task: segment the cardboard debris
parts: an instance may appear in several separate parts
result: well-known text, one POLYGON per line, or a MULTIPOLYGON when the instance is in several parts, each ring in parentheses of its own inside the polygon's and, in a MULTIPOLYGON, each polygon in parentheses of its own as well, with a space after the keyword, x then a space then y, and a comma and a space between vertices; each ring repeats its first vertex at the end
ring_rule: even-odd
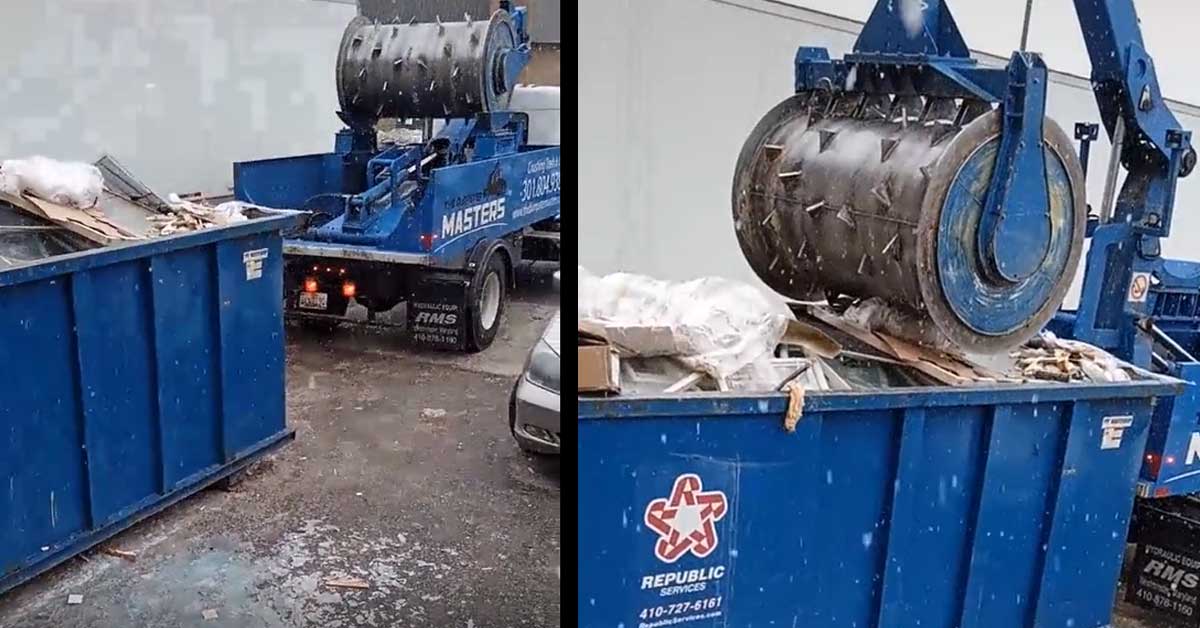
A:
POLYGON ((82 210, 61 205, 27 195, 17 196, 0 191, 0 200, 32 215, 59 225, 68 230, 92 241, 105 246, 133 240, 141 240, 144 236, 128 231, 107 219, 100 210, 82 210))
POLYGON ((219 612, 215 609, 204 609, 201 614, 203 619, 207 621, 213 621, 219 618, 219 612))
POLYGON ((82 604, 83 600, 83 594, 68 594, 67 605, 77 605, 82 604))
POLYGON ((577 350, 578 356, 578 378, 577 391, 582 392, 620 393, 621 389, 619 358, 617 350, 610 345, 579 346, 577 350))
POLYGON ((586 321, 580 321, 578 325, 578 376, 577 391, 589 393, 619 393, 621 389, 620 362, 617 349, 610 343, 603 327, 586 321))
POLYGON ((829 359, 837 357, 842 351, 842 346, 833 338, 813 325, 797 320, 789 320, 788 325, 780 344, 800 347, 806 354, 829 359))

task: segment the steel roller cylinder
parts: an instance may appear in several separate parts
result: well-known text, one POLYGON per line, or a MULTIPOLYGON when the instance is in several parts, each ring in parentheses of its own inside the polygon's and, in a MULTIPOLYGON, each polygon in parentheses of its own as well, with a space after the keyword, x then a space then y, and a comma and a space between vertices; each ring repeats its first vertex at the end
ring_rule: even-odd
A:
POLYGON ((352 118, 369 121, 384 118, 432 118, 467 117, 505 107, 511 94, 510 86, 504 84, 505 56, 517 46, 518 35, 507 13, 498 10, 489 20, 449 22, 382 24, 360 16, 349 24, 344 34, 339 53, 336 79, 341 110, 352 118))
POLYGON ((819 300, 832 295, 880 298, 911 313, 955 345, 972 352, 997 352, 1017 346, 1038 332, 1057 311, 1071 283, 1082 252, 1086 220, 1083 172, 1069 138, 1055 122, 1045 119, 1044 140, 1048 194, 1045 213, 1050 226, 1049 246, 1030 247, 1026 254, 1036 256, 1035 271, 1015 281, 988 271, 977 233, 999 146, 1000 114, 984 102, 820 93, 795 95, 768 113, 745 143, 736 167, 732 201, 736 232, 742 251, 759 277, 780 294, 799 300, 819 300))

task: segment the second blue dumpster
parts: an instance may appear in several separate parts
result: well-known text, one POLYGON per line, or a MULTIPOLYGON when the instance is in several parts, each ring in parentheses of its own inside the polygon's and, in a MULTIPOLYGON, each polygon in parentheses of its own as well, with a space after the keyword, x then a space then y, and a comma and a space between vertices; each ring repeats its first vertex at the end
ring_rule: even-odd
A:
POLYGON ((285 424, 281 231, 302 219, 295 213, 263 216, 241 223, 148 242, 63 255, 0 272, 0 593, 19 584, 195 492, 238 471, 292 434, 285 424))

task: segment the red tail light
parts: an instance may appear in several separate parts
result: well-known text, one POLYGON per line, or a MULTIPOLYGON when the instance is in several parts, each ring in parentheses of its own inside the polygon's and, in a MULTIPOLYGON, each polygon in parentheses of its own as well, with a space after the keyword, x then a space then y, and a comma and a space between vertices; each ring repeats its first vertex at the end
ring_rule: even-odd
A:
POLYGON ((436 237, 432 234, 422 234, 420 237, 420 242, 422 249, 426 251, 431 251, 433 248, 433 244, 436 237))
POLYGON ((342 288, 342 292, 343 296, 347 298, 351 298, 355 296, 356 292, 356 286, 354 282, 347 281, 343 284, 342 288))
POLYGON ((304 284, 304 291, 308 293, 314 293, 318 291, 318 283, 316 278, 309 277, 305 279, 304 284))

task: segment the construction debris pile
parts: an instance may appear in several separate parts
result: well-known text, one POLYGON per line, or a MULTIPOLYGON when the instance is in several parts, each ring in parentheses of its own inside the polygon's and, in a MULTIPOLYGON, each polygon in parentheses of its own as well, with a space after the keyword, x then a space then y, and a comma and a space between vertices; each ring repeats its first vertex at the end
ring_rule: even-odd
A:
POLYGON ((201 202, 183 199, 172 193, 168 198, 168 211, 148 218, 154 227, 148 235, 161 237, 218 226, 222 226, 248 220, 244 210, 253 206, 235 201, 225 202, 215 207, 201 202))
MULTIPOLYGON (((246 221, 256 214, 266 213, 272 210, 234 201, 214 203, 198 195, 183 197, 173 194, 163 199, 137 180, 112 157, 104 156, 94 164, 57 161, 46 157, 37 156, 0 162, 0 201, 34 219, 46 229, 55 229, 95 246, 103 246, 173 235, 246 221)), ((33 227, 20 225, 27 230, 33 227)))
POLYGON ((1016 360, 1016 367, 1024 378, 1035 380, 1048 380, 1066 382, 1084 381, 1101 382, 1120 382, 1131 381, 1131 367, 1102 350, 1084 343, 1059 339, 1048 331, 1044 332, 1010 355, 1016 360))
POLYGON ((925 328, 911 326, 915 319, 877 299, 832 305, 787 306, 773 302, 753 286, 722 279, 702 279, 679 284, 623 273, 598 278, 580 268, 579 325, 580 392, 613 394, 672 394, 692 390, 757 392, 774 390, 847 391, 922 386, 962 386, 1048 382, 1119 382, 1153 375, 1122 362, 1097 347, 1043 333, 1010 354, 995 356, 967 355, 925 328))

